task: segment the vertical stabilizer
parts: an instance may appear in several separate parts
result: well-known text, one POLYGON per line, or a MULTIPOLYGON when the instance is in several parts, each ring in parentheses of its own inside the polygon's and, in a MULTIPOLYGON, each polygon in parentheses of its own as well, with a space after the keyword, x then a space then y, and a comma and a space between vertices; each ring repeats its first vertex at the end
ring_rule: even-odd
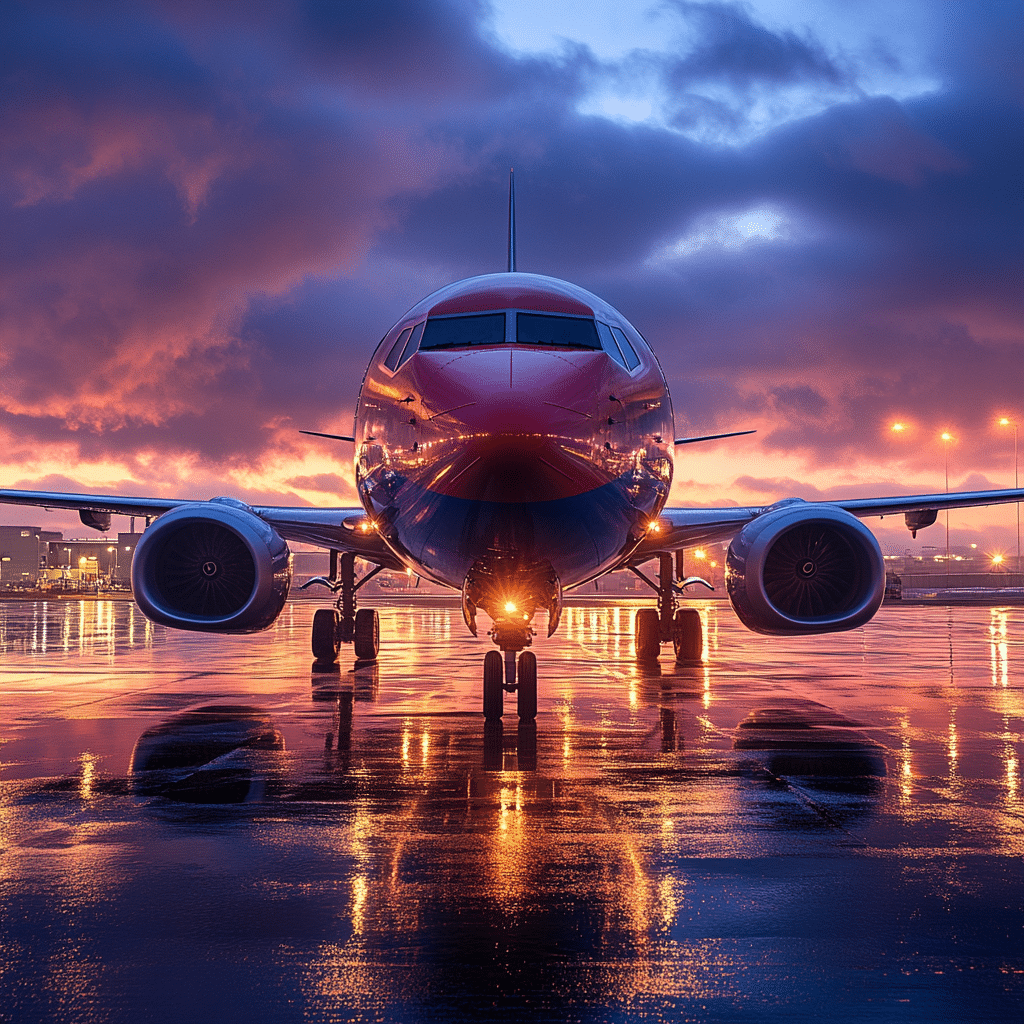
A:
POLYGON ((515 212, 514 173, 514 169, 510 168, 509 195, 508 220, 508 272, 516 272, 516 235, 515 212))

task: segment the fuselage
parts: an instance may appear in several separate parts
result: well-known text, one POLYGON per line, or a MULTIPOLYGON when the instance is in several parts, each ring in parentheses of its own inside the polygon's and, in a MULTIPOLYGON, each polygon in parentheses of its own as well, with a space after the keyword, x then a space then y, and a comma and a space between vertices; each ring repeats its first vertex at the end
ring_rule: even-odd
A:
POLYGON ((414 572, 446 585, 462 589, 474 568, 494 562, 548 568, 562 587, 574 587, 623 563, 668 499, 673 467, 673 416, 665 378, 648 344, 620 313, 592 293, 563 281, 533 274, 509 273, 475 277, 444 287, 416 304, 391 329, 376 350, 365 375, 356 411, 356 480, 360 498, 390 549, 414 572))

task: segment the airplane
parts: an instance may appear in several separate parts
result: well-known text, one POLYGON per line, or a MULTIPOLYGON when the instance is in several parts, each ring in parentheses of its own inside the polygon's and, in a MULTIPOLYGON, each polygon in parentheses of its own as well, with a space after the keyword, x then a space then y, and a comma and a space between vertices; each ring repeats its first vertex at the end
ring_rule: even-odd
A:
POLYGON ((520 721, 534 721, 537 711, 537 661, 531 647, 536 613, 546 612, 548 637, 558 629, 564 593, 616 570, 631 569, 655 591, 658 606, 639 609, 634 622, 635 654, 641 663, 658 659, 662 643, 671 643, 678 661, 700 661, 702 644, 699 612, 676 605, 685 587, 709 583, 683 574, 683 551, 696 545, 729 541, 725 570, 728 598, 744 626, 767 635, 817 634, 856 628, 871 619, 882 603, 886 570, 878 542, 861 519, 901 513, 913 533, 935 522, 938 510, 1021 501, 1024 488, 827 501, 789 498, 764 507, 667 508, 676 448, 752 433, 744 431, 676 438, 668 384, 650 345, 623 315, 596 295, 567 281, 516 270, 514 178, 510 173, 507 270, 457 281, 416 302, 383 337, 369 362, 358 397, 353 435, 302 432, 355 446, 354 476, 361 507, 250 506, 229 496, 202 500, 0 490, 0 502, 79 511, 83 524, 106 533, 112 514, 146 517, 147 528, 137 545, 131 575, 134 598, 147 617, 170 628, 244 634, 269 627, 281 612, 292 584, 289 541, 314 544, 330 551, 330 574, 307 582, 328 587, 336 605, 315 611, 311 648, 317 662, 334 664, 343 643, 352 643, 357 660, 376 660, 380 641, 377 611, 357 606, 358 589, 383 569, 408 571, 461 593, 465 624, 477 636, 479 610, 490 619, 493 645, 483 660, 483 709, 486 720, 501 720, 505 693, 515 694, 520 721), (639 567, 654 558, 660 569, 653 580, 639 567), (357 558, 373 567, 357 576, 357 558))

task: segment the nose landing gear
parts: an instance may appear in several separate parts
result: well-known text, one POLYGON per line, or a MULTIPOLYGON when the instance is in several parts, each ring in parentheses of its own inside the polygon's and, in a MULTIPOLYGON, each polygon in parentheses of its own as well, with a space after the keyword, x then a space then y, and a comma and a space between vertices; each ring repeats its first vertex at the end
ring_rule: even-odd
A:
POLYGON ((528 622, 520 620, 500 619, 495 621, 490 634, 500 650, 491 650, 485 654, 483 680, 483 708, 485 719, 492 721, 500 720, 503 714, 504 692, 517 694, 517 712, 521 721, 534 721, 537 713, 537 660, 534 652, 522 649, 531 644, 534 633, 528 622))

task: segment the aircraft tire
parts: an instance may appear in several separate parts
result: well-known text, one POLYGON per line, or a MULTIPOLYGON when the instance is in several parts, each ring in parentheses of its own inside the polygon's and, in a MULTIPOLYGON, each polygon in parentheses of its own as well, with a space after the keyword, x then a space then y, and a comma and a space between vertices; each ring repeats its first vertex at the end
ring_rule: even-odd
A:
POLYGON ((379 617, 376 609, 361 609, 356 612, 354 630, 354 648, 357 661, 375 661, 379 652, 379 617))
POLYGON ((320 609, 315 612, 313 620, 311 638, 312 651, 317 663, 330 665, 336 663, 338 656, 340 644, 339 635, 339 613, 334 609, 320 609))
POLYGON ((673 625, 673 645, 677 663, 684 664, 696 664, 701 662, 703 649, 703 633, 700 613, 694 608, 676 610, 673 625))
POLYGON ((657 662, 660 652, 660 624, 658 612, 655 608, 642 608, 637 611, 635 618, 635 648, 637 661, 643 663, 657 662))
POLYGON ((483 710, 486 721, 496 721, 501 719, 503 712, 503 695, 504 667, 501 652, 492 649, 485 654, 483 680, 483 710))
POLYGON ((519 656, 517 675, 517 710, 520 721, 532 721, 536 718, 537 710, 537 662, 536 655, 530 651, 525 651, 519 656))

